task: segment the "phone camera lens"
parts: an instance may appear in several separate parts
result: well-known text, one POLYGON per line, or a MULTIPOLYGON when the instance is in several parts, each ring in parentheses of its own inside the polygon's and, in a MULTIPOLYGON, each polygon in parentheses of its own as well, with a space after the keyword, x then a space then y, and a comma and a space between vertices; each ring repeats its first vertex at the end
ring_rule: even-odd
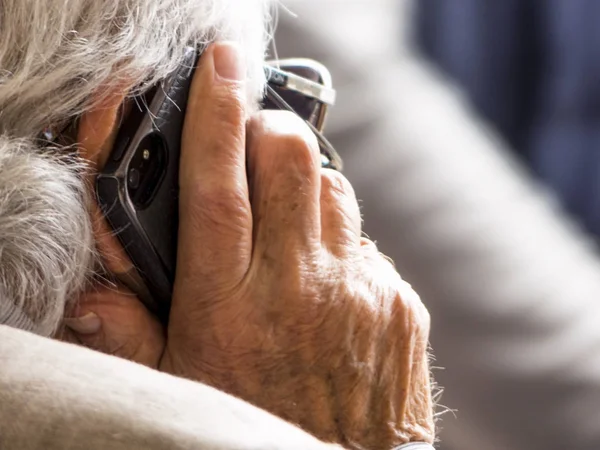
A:
POLYGON ((141 179, 141 175, 138 169, 132 169, 129 171, 128 178, 128 184, 130 189, 135 190, 139 188, 141 179))
POLYGON ((143 209, 149 206, 160 187, 167 169, 166 159, 166 147, 162 136, 158 133, 152 132, 143 138, 137 147, 129 164, 125 182, 127 186, 127 190, 132 203, 137 209, 143 209))

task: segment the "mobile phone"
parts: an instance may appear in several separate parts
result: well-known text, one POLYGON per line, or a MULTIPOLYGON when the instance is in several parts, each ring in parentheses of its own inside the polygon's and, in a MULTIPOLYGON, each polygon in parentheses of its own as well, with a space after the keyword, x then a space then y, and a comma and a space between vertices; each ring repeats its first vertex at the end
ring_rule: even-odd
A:
POLYGON ((97 178, 96 193, 101 210, 137 269, 137 279, 133 288, 150 310, 162 318, 167 318, 174 281, 177 252, 179 163, 181 137, 190 87, 194 71, 200 57, 198 50, 191 48, 186 51, 184 61, 174 73, 147 93, 136 98, 128 116, 120 127, 110 158, 97 178))

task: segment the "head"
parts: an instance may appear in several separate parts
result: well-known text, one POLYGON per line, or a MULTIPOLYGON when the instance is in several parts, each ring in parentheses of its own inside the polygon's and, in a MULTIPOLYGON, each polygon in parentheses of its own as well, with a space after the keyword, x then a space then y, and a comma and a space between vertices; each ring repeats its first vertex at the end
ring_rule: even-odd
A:
POLYGON ((42 149, 38 138, 47 127, 58 128, 84 114, 106 105, 107 96, 119 92, 132 95, 151 86, 174 70, 183 58, 186 45, 199 45, 216 40, 237 41, 244 50, 248 71, 248 102, 256 104, 264 83, 262 65, 268 36, 267 21, 270 0, 0 0, 0 323, 48 336, 53 334, 61 320, 68 302, 74 301, 85 287, 97 264, 94 240, 88 212, 90 193, 85 182, 85 172, 91 170, 67 148, 42 149))

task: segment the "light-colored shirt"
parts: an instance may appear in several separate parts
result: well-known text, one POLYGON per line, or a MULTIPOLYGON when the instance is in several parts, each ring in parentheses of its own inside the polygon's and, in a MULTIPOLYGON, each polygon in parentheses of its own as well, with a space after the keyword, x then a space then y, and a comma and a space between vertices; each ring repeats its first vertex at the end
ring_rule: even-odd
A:
POLYGON ((71 345, 39 337, 0 325, 0 449, 5 450, 229 450, 287 449, 308 450, 342 450, 338 447, 322 443, 295 427, 249 404, 204 385, 170 376, 130 362, 71 345))

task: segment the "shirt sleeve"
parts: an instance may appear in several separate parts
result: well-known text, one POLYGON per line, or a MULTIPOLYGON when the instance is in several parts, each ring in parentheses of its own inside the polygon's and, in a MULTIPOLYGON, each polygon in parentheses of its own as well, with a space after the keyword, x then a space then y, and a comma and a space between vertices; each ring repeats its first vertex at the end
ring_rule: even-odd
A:
POLYGON ((181 450, 188 449, 237 450, 264 448, 275 449, 341 450, 337 447, 322 443, 295 427, 257 408, 207 386, 167 375, 136 364, 71 345, 42 338, 0 325, 0 449, 5 450, 105 450, 166 449, 181 450))

